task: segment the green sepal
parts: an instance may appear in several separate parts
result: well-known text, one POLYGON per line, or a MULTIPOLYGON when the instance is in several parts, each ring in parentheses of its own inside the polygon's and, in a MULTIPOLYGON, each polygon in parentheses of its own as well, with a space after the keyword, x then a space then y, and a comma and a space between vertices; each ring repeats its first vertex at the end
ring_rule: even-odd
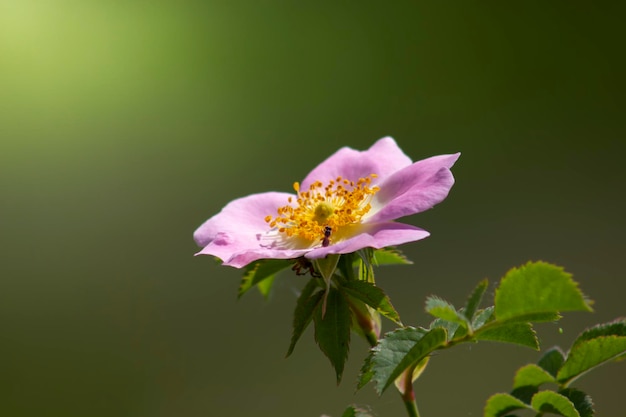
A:
MULTIPOLYGON (((546 313, 545 321, 552 314, 564 311, 592 311, 591 307, 579 289, 577 283, 573 281, 570 274, 565 272, 562 268, 543 262, 530 262, 521 267, 511 269, 502 279, 495 295, 495 316, 500 321, 536 315, 540 318, 546 313)), ((523 321, 541 321, 536 318, 532 319, 524 318, 523 321)))
POLYGON ((378 249, 373 251, 372 263, 377 266, 390 265, 409 265, 414 263, 407 258, 399 249, 391 247, 386 248, 378 249))
POLYGON ((464 310, 464 314, 468 321, 472 322, 480 304, 483 298, 485 292, 488 286, 488 280, 484 279, 477 285, 471 294, 466 303, 464 310))
POLYGON ((484 417, 501 417, 513 410, 527 409, 531 408, 520 400, 509 394, 505 393, 498 393, 491 396, 487 401, 484 411, 484 417))
POLYGON ((364 281, 373 283, 375 282, 374 275, 373 265, 372 261, 373 257, 373 248, 365 248, 358 251, 359 256, 358 269, 358 279, 364 281))
POLYGON ((348 281, 341 284, 340 289, 342 291, 351 297, 361 301, 374 309, 381 314, 397 324, 402 326, 401 320, 399 315, 391 303, 390 298, 383 292, 384 291, 372 283, 365 281, 358 280, 356 281, 348 281))
POLYGON ((315 292, 319 287, 319 280, 316 278, 312 278, 306 285, 298 298, 294 312, 293 321, 293 330, 290 345, 287 352, 286 357, 291 355, 299 339, 313 319, 315 310, 321 308, 321 303, 324 293, 322 290, 315 292))
POLYGON ((316 271, 321 274, 325 282, 329 283, 337 267, 339 259, 341 255, 335 254, 330 254, 323 258, 314 259, 313 262, 316 271))
POLYGON ((266 278, 260 281, 257 285, 257 289, 266 300, 269 298, 276 277, 277 276, 273 275, 271 276, 266 278))
POLYGON ((315 335, 315 339, 323 353, 328 357, 336 373, 337 385, 341 382, 344 367, 349 351, 351 320, 351 315, 348 302, 343 295, 336 289, 331 287, 328 291, 326 302, 326 310, 324 313, 323 308, 316 308, 314 313, 315 335))
POLYGON ((626 321, 622 319, 616 321, 596 326, 583 332, 574 343, 557 375, 557 380, 565 387, 585 373, 602 364, 618 358, 626 353, 626 321))
POLYGON ((366 304, 347 295, 351 313, 351 329, 358 335, 362 337, 373 347, 378 343, 381 327, 381 314, 366 304))
POLYGON ((373 417, 373 415, 369 411, 359 407, 358 407, 354 405, 350 406, 343 412, 342 417, 373 417))
POLYGON ((474 335, 477 340, 485 340, 516 344, 539 350, 539 342, 535 332, 530 323, 519 322, 505 323, 500 324, 492 323, 491 325, 483 327, 475 331, 474 335))
POLYGON ((357 267, 360 261, 359 256, 355 253, 350 253, 348 254, 344 254, 340 256, 337 266, 338 271, 339 271, 345 280, 355 280, 359 278, 355 272, 356 265, 357 267))
POLYGON ((269 293, 276 273, 293 265, 294 260, 288 259, 263 259, 251 263, 245 267, 243 277, 238 290, 238 299, 250 289, 265 280, 270 280, 269 283, 264 283, 264 286, 259 290, 266 298, 269 293))
POLYGON ((323 258, 314 259, 313 262, 315 270, 321 275, 325 283, 326 287, 325 295, 323 300, 322 309, 322 317, 325 315, 327 306, 327 298, 330 293, 331 280, 337 268, 338 262, 341 256, 337 254, 331 254, 323 258))
POLYGON ((360 388, 370 381, 374 380, 376 392, 380 395, 408 368, 420 362, 432 352, 445 344, 447 340, 446 330, 442 328, 435 328, 428 331, 411 327, 406 327, 387 334, 371 352, 367 359, 363 368, 358 386, 360 388))
POLYGON ((541 391, 534 395, 531 401, 532 408, 541 413, 551 413, 567 417, 581 417, 573 402, 565 396, 555 392, 546 390, 547 391, 541 391))

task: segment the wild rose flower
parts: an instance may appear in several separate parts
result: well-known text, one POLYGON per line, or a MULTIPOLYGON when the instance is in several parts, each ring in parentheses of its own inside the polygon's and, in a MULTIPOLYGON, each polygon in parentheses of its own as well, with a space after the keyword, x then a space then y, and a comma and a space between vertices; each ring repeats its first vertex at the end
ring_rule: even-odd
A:
POLYGON ((330 254, 346 254, 368 247, 379 249, 422 239, 429 236, 429 232, 414 226, 396 222, 396 219, 427 210, 445 199, 455 180, 450 169, 461 154, 440 155, 413 163, 389 136, 379 140, 366 151, 359 151, 346 147, 342 148, 311 171, 301 183, 294 183, 295 194, 271 192, 250 195, 230 202, 217 214, 206 221, 194 233, 195 243, 204 248, 196 255, 211 255, 221 259, 223 264, 239 268, 259 259, 291 259, 303 256, 309 259, 318 259, 330 254))

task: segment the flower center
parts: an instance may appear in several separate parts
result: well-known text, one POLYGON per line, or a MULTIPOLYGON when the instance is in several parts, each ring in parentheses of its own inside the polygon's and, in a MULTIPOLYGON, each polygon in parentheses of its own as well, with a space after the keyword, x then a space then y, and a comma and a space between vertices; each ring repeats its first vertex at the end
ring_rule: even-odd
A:
POLYGON ((349 233, 349 226, 359 224, 363 216, 371 210, 370 202, 373 195, 380 190, 378 186, 371 186, 372 178, 377 178, 375 173, 367 177, 361 178, 356 182, 338 177, 325 185, 318 181, 312 183, 307 191, 301 191, 299 182, 294 183, 294 189, 297 194, 295 205, 292 196, 288 200, 288 205, 278 208, 276 217, 269 215, 264 218, 271 228, 276 228, 283 237, 305 240, 309 245, 320 243, 327 247, 331 240, 336 241, 347 237, 349 233))

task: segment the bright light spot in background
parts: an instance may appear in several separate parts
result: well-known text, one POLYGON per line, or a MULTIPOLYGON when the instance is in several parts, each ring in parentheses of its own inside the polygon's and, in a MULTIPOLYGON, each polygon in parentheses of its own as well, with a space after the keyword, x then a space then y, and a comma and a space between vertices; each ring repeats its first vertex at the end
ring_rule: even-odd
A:
MULTIPOLYGON (((212 73, 186 64, 196 51, 191 50, 196 45, 201 45, 206 54, 210 43, 198 41, 198 33, 188 29, 200 24, 192 9, 150 2, 76 2, 15 0, 0 2, 0 126, 1 148, 22 146, 27 142, 38 145, 57 145, 86 138, 71 133, 88 126, 93 127, 140 117, 166 102, 182 90, 187 90, 201 78, 210 80, 212 73)), ((211 26, 204 16, 203 27, 211 26)))

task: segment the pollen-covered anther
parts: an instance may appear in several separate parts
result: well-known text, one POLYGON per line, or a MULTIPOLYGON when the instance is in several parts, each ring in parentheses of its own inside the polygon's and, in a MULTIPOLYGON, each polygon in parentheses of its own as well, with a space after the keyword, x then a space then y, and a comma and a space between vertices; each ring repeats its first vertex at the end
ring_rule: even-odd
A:
MULTIPOLYGON (((276 217, 269 215, 264 218, 271 228, 277 228, 278 232, 289 238, 298 238, 307 242, 312 246, 324 241, 325 234, 332 230, 333 242, 341 239, 341 231, 343 227, 360 223, 363 216, 371 210, 370 200, 374 194, 379 191, 379 187, 371 186, 372 178, 377 178, 376 173, 354 181, 339 176, 325 184, 320 181, 315 181, 310 184, 307 191, 301 191, 300 183, 294 182, 293 187, 297 194, 294 206, 292 197, 288 197, 288 205, 278 208, 276 217)), ((327 244, 330 239, 326 239, 327 244)))

